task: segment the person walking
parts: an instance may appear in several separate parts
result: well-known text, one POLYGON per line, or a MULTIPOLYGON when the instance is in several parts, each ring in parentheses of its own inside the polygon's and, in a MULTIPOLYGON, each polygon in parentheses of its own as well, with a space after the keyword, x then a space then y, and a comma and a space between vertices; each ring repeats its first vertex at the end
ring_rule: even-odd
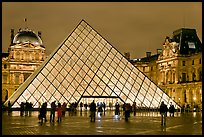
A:
POLYGON ((57 122, 60 123, 61 122, 62 114, 62 110, 61 103, 58 103, 57 109, 55 110, 57 110, 58 118, 57 122))
POLYGON ((51 104, 50 118, 50 122, 54 122, 55 116, 56 106, 55 102, 57 101, 53 101, 51 104))
POLYGON ((93 99, 93 101, 90 105, 90 107, 91 115, 90 113, 91 121, 91 123, 93 119, 93 122, 95 122, 95 118, 96 108, 96 103, 94 101, 93 99))
POLYGON ((168 109, 166 104, 164 104, 164 101, 162 101, 160 107, 161 120, 161 124, 162 126, 166 125, 166 118, 168 109))

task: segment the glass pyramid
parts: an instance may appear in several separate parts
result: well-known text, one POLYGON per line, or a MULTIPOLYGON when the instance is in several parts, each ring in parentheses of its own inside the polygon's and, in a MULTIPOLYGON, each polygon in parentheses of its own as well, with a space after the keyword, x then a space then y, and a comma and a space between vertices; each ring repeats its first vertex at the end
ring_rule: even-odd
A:
POLYGON ((90 103, 94 99, 98 101, 105 101, 107 104, 111 102, 113 103, 117 101, 123 103, 131 103, 136 102, 137 106, 152 108, 158 108, 163 100, 169 107, 171 101, 176 108, 180 106, 173 100, 147 77, 134 66, 116 49, 97 32, 86 22, 82 20, 69 36, 65 39, 63 43, 59 45, 41 65, 9 98, 6 103, 10 100, 12 107, 20 107, 20 102, 32 102, 35 108, 39 107, 39 103, 47 102, 49 108, 52 101, 71 103, 76 102, 90 103))

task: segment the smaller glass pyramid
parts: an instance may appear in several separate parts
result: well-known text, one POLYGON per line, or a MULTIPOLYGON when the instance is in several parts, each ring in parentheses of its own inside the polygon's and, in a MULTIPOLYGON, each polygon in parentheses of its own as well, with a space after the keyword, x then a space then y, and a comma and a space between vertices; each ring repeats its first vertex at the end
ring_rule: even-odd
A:
POLYGON ((39 103, 47 102, 49 109, 51 102, 56 101, 61 103, 66 102, 66 103, 81 102, 89 103, 96 98, 103 98, 108 104, 111 100, 130 103, 136 102, 137 106, 152 108, 158 108, 162 100, 169 106, 171 101, 176 108, 180 106, 164 92, 147 77, 134 66, 116 49, 108 42, 86 22, 83 19, 63 43, 59 45, 41 65, 14 93, 5 103, 6 105, 9 100, 13 107, 20 107, 21 102, 32 102, 35 108, 39 108, 39 103))

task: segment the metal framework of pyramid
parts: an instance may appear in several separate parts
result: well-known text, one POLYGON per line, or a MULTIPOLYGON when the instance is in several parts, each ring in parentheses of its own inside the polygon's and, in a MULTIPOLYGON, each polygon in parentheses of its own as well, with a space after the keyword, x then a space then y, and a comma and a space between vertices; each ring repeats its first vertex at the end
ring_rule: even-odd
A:
POLYGON ((57 47, 41 65, 8 99, 5 103, 5 105, 10 101, 13 108, 20 107, 20 102, 32 102, 35 108, 39 107, 39 103, 47 102, 49 108, 52 101, 56 101, 61 103, 65 102, 70 103, 83 101, 82 98, 86 98, 86 101, 91 101, 95 98, 102 98, 107 101, 116 98, 123 103, 131 103, 136 102, 137 106, 152 108, 158 108, 163 100, 169 107, 171 101, 176 108, 181 107, 173 100, 145 75, 134 66, 116 49, 86 22, 82 20, 69 36, 64 41, 64 42, 57 47))

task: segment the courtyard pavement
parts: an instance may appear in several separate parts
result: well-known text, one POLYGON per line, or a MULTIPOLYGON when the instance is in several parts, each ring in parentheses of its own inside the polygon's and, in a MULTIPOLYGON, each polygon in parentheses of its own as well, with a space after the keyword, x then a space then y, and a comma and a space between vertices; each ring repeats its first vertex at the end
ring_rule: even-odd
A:
MULTIPOLYGON (((96 122, 90 122, 89 111, 77 111, 76 115, 69 114, 71 113, 66 111, 65 117, 63 117, 61 123, 56 122, 53 124, 49 122, 49 117, 50 111, 47 112, 47 122, 42 124, 39 123, 38 116, 38 111, 33 111, 31 116, 20 116, 20 111, 13 111, 10 117, 7 112, 2 112, 2 135, 202 135, 202 112, 194 112, 184 113, 176 112, 174 117, 169 117, 169 114, 168 114, 166 126, 161 126, 161 118, 159 112, 137 112, 136 116, 131 115, 128 121, 125 121, 123 114, 119 117, 114 116, 114 111, 108 110, 102 116, 96 115, 96 122)), ((55 121, 58 119, 55 117, 55 121)))

